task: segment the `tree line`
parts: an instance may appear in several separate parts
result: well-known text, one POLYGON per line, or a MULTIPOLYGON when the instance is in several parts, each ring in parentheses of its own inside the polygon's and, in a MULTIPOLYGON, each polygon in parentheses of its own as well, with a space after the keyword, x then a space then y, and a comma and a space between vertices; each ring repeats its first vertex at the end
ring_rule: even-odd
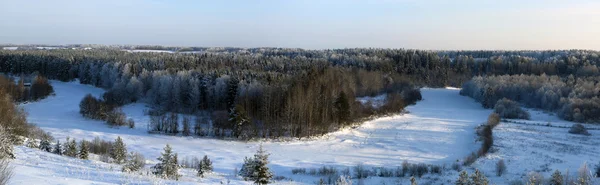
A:
MULTIPOLYGON (((475 77, 470 81, 464 84, 460 94, 474 98, 486 108, 493 108, 499 100, 506 99, 518 102, 528 107, 535 108, 557 113, 560 118, 570 121, 581 122, 589 122, 596 123, 600 122, 600 90, 600 77, 596 76, 579 76, 571 75, 565 76, 549 75, 544 74, 540 75, 521 75, 479 76, 475 77)), ((521 118, 529 117, 526 115, 521 118)))
MULTIPOLYGON (((593 76, 597 70, 598 52, 585 50, 492 52, 488 51, 435 51, 392 49, 357 49, 313 50, 274 48, 202 48, 202 53, 133 53, 122 51, 118 48, 103 48, 90 50, 46 50, 0 51, 0 72, 16 74, 37 72, 50 78, 66 81, 78 79, 80 83, 101 87, 107 90, 100 101, 119 106, 132 102, 144 101, 159 111, 195 114, 208 114, 218 132, 237 137, 269 137, 288 136, 299 137, 319 135, 368 117, 397 111, 419 99, 415 88, 419 86, 441 87, 450 85, 458 86, 478 75, 527 74, 550 74, 562 77, 575 72, 579 78, 593 76), (357 103, 355 97, 387 94, 388 106, 375 108, 357 103)), ((163 123, 158 123, 155 132, 182 132, 178 130, 165 131, 163 123)))

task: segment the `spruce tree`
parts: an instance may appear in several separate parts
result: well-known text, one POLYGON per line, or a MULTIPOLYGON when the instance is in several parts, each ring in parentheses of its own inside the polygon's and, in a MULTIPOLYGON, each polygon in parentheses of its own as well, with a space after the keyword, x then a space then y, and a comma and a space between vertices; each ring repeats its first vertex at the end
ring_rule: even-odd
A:
POLYGON ((66 148, 64 154, 67 156, 72 157, 76 157, 77 155, 77 147, 76 142, 73 138, 73 140, 67 140, 67 143, 66 148))
POLYGON ((269 154, 263 149, 262 144, 259 148, 259 149, 255 155, 254 156, 255 164, 254 169, 254 173, 252 177, 253 178, 255 183, 258 184, 268 184, 272 178, 273 174, 270 170, 267 165, 269 163, 268 158, 269 154))
POLYGON ((111 158, 113 158, 116 164, 121 164, 125 162, 127 155, 127 150, 125 145, 123 141, 119 135, 111 147, 110 154, 111 158))
POLYGON ((197 169, 198 171, 197 175, 201 177, 204 177, 205 174, 211 172, 213 169, 212 163, 210 159, 205 155, 202 160, 201 160, 197 169))
POLYGON ((549 185, 563 185, 563 177, 560 171, 556 170, 555 171, 554 173, 553 173, 549 183, 551 184, 549 185))
POLYGON ((59 155, 63 155, 63 152, 62 145, 61 145, 59 140, 57 140, 56 144, 55 144, 53 149, 53 153, 59 155))
POLYGON ((52 147, 49 145, 51 145, 49 140, 45 138, 43 138, 40 143, 39 149, 43 151, 50 152, 52 151, 52 147))
POLYGON ((78 155, 80 159, 88 159, 89 155, 89 149, 88 142, 84 140, 83 139, 80 143, 80 149, 78 155))
POLYGON ((162 155, 156 159, 160 162, 154 166, 153 169, 153 174, 154 174, 162 178, 169 179, 178 179, 180 175, 178 174, 179 166, 177 160, 177 154, 173 154, 172 152, 172 148, 167 144, 164 149, 163 153, 160 154, 162 155))
POLYGON ((243 166, 241 168, 238 174, 244 178, 244 180, 253 180, 251 178, 254 173, 255 166, 255 162, 254 158, 245 157, 244 160, 243 166))

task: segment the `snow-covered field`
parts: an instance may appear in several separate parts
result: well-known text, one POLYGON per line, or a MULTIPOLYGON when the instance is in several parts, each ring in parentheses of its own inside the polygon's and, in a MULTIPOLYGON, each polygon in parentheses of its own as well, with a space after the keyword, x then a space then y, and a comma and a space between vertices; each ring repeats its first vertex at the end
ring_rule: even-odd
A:
MULTIPOLYGON (((325 166, 350 167, 357 165, 393 167, 398 166, 405 160, 416 163, 441 164, 450 164, 466 156, 479 148, 474 131, 475 126, 484 122, 491 111, 484 109, 472 99, 458 95, 458 89, 422 89, 424 100, 407 108, 409 113, 369 121, 354 129, 347 129, 332 133, 320 138, 281 142, 270 141, 254 142, 242 142, 203 138, 156 135, 146 133, 146 126, 149 118, 143 114, 146 105, 139 103, 127 105, 123 109, 127 116, 135 120, 136 128, 109 128, 104 122, 86 119, 79 114, 79 102, 88 93, 98 96, 105 92, 101 89, 73 82, 68 83, 56 81, 51 81, 57 94, 42 101, 21 105, 28 113, 29 121, 52 133, 54 137, 63 141, 66 137, 90 140, 96 137, 106 140, 114 140, 118 135, 123 138, 129 150, 144 154, 150 165, 154 163, 165 145, 169 143, 180 158, 209 156, 213 161, 215 173, 204 179, 196 178, 193 172, 183 170, 184 176, 179 182, 161 180, 146 176, 134 176, 121 173, 119 166, 93 161, 84 161, 62 157, 23 147, 16 147, 17 158, 13 164, 16 166, 16 175, 11 184, 122 184, 126 183, 141 184, 163 183, 192 184, 250 184, 231 175, 236 168, 240 168, 244 157, 253 155, 260 144, 271 153, 269 166, 277 176, 284 176, 289 179, 276 183, 313 184, 318 181, 318 177, 291 174, 293 168, 309 168, 325 166)), ((493 182, 499 184, 517 178, 526 172, 539 169, 547 163, 551 163, 550 168, 558 168, 562 170, 567 167, 573 171, 584 161, 597 164, 598 153, 598 131, 591 131, 592 137, 567 135, 567 129, 562 129, 504 123, 495 129, 496 151, 488 156, 477 161, 473 166, 483 169, 488 176, 493 176, 494 163, 500 158, 504 158, 509 168, 509 175, 499 178, 492 178, 493 182)), ((420 181, 434 181, 433 184, 448 183, 457 177, 456 172, 450 172, 443 177, 426 177, 420 181)), ((368 184, 407 182, 407 179, 379 178, 368 179, 368 184)), ((535 121, 539 117, 532 116, 535 121)))

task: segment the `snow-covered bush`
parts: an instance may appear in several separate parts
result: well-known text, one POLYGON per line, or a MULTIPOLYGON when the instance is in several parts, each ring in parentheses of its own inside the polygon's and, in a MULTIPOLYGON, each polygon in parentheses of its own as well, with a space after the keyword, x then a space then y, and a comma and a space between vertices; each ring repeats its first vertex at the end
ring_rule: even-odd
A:
POLYGON ((14 158, 13 149, 13 147, 9 133, 5 131, 4 127, 0 126, 0 159, 13 158, 14 158))
POLYGON ((527 175, 526 180, 526 184, 531 185, 542 185, 544 179, 543 175, 537 172, 531 172, 527 175))
POLYGON ((344 175, 340 175, 336 181, 335 184, 338 185, 352 185, 352 181, 350 177, 344 175))
POLYGON ((586 128, 581 124, 575 124, 570 128, 569 133, 573 134, 586 135, 590 135, 586 128))
POLYGON ((130 152, 128 156, 127 154, 127 159, 125 164, 122 169, 123 172, 134 172, 139 170, 145 166, 145 159, 143 155, 139 153, 135 152, 130 152))
POLYGON ((503 118, 514 119, 530 119, 530 114, 526 111, 522 109, 520 105, 516 102, 506 98, 505 98, 498 100, 494 107, 494 112, 498 114, 503 118))

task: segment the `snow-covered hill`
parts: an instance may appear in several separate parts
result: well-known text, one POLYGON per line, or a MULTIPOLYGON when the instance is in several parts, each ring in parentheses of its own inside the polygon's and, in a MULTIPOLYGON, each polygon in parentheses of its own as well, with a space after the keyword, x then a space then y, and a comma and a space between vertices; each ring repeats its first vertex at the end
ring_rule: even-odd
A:
MULTIPOLYGON (((248 184, 231 175, 236 168, 240 169, 244 156, 251 156, 261 143, 271 154, 271 168, 276 175, 288 178, 295 184, 314 184, 318 178, 291 174, 293 168, 309 168, 325 166, 350 167, 360 164, 390 167, 399 166, 403 160, 416 163, 439 164, 450 164, 466 156, 479 148, 474 131, 475 126, 484 122, 491 111, 484 109, 470 98, 458 95, 458 89, 422 89, 424 100, 408 108, 409 114, 391 116, 369 121, 354 129, 347 129, 332 133, 324 137, 306 140, 279 142, 270 141, 256 142, 244 142, 202 138, 158 135, 148 134, 146 130, 148 119, 143 113, 145 105, 141 103, 127 105, 123 109, 127 116, 135 120, 136 128, 110 128, 101 121, 90 120, 82 117, 79 113, 79 102, 88 93, 98 96, 105 92, 101 89, 73 82, 52 81, 56 95, 38 102, 21 105, 28 113, 29 121, 52 133, 54 137, 63 141, 66 137, 90 140, 99 137, 104 140, 114 140, 119 136, 123 138, 129 150, 142 153, 153 164, 165 145, 170 144, 181 159, 188 157, 200 157, 207 154, 213 161, 216 173, 204 179, 195 177, 193 172, 182 171, 186 175, 178 182, 164 181, 151 177, 144 176, 136 177, 121 173, 118 166, 94 161, 84 161, 66 158, 23 147, 17 147, 16 174, 12 184, 119 184, 186 183, 217 184, 221 183, 248 184)), ((571 144, 581 143, 586 138, 572 137, 566 134, 566 130, 539 130, 534 126, 514 126, 507 124, 498 128, 498 151, 475 163, 474 166, 483 169, 488 176, 493 176, 493 162, 499 158, 507 158, 509 167, 519 168, 504 178, 494 178, 501 182, 518 178, 528 170, 533 170, 543 163, 527 162, 520 160, 532 160, 531 155, 523 151, 524 144, 534 145, 538 142, 548 143, 554 140, 573 140, 571 144), (522 132, 539 132, 547 134, 554 132, 561 132, 561 136, 540 138, 535 134, 518 134, 522 132), (521 141, 513 141, 517 137, 521 141)), ((555 165, 559 168, 581 164, 581 160, 572 160, 571 153, 561 153, 557 158, 570 165, 555 165)), ((600 133, 592 131, 591 140, 579 145, 580 149, 599 151, 591 142, 600 141, 597 137, 600 133)), ((453 172, 446 177, 437 178, 433 181, 438 183, 455 179, 457 173, 453 172)), ((368 182, 398 182, 393 179, 375 179, 368 182)), ((537 147, 530 152, 542 152, 547 147, 537 147)), ((577 155, 591 155, 590 152, 577 155)), ((584 159, 592 160, 593 156, 584 159)))

